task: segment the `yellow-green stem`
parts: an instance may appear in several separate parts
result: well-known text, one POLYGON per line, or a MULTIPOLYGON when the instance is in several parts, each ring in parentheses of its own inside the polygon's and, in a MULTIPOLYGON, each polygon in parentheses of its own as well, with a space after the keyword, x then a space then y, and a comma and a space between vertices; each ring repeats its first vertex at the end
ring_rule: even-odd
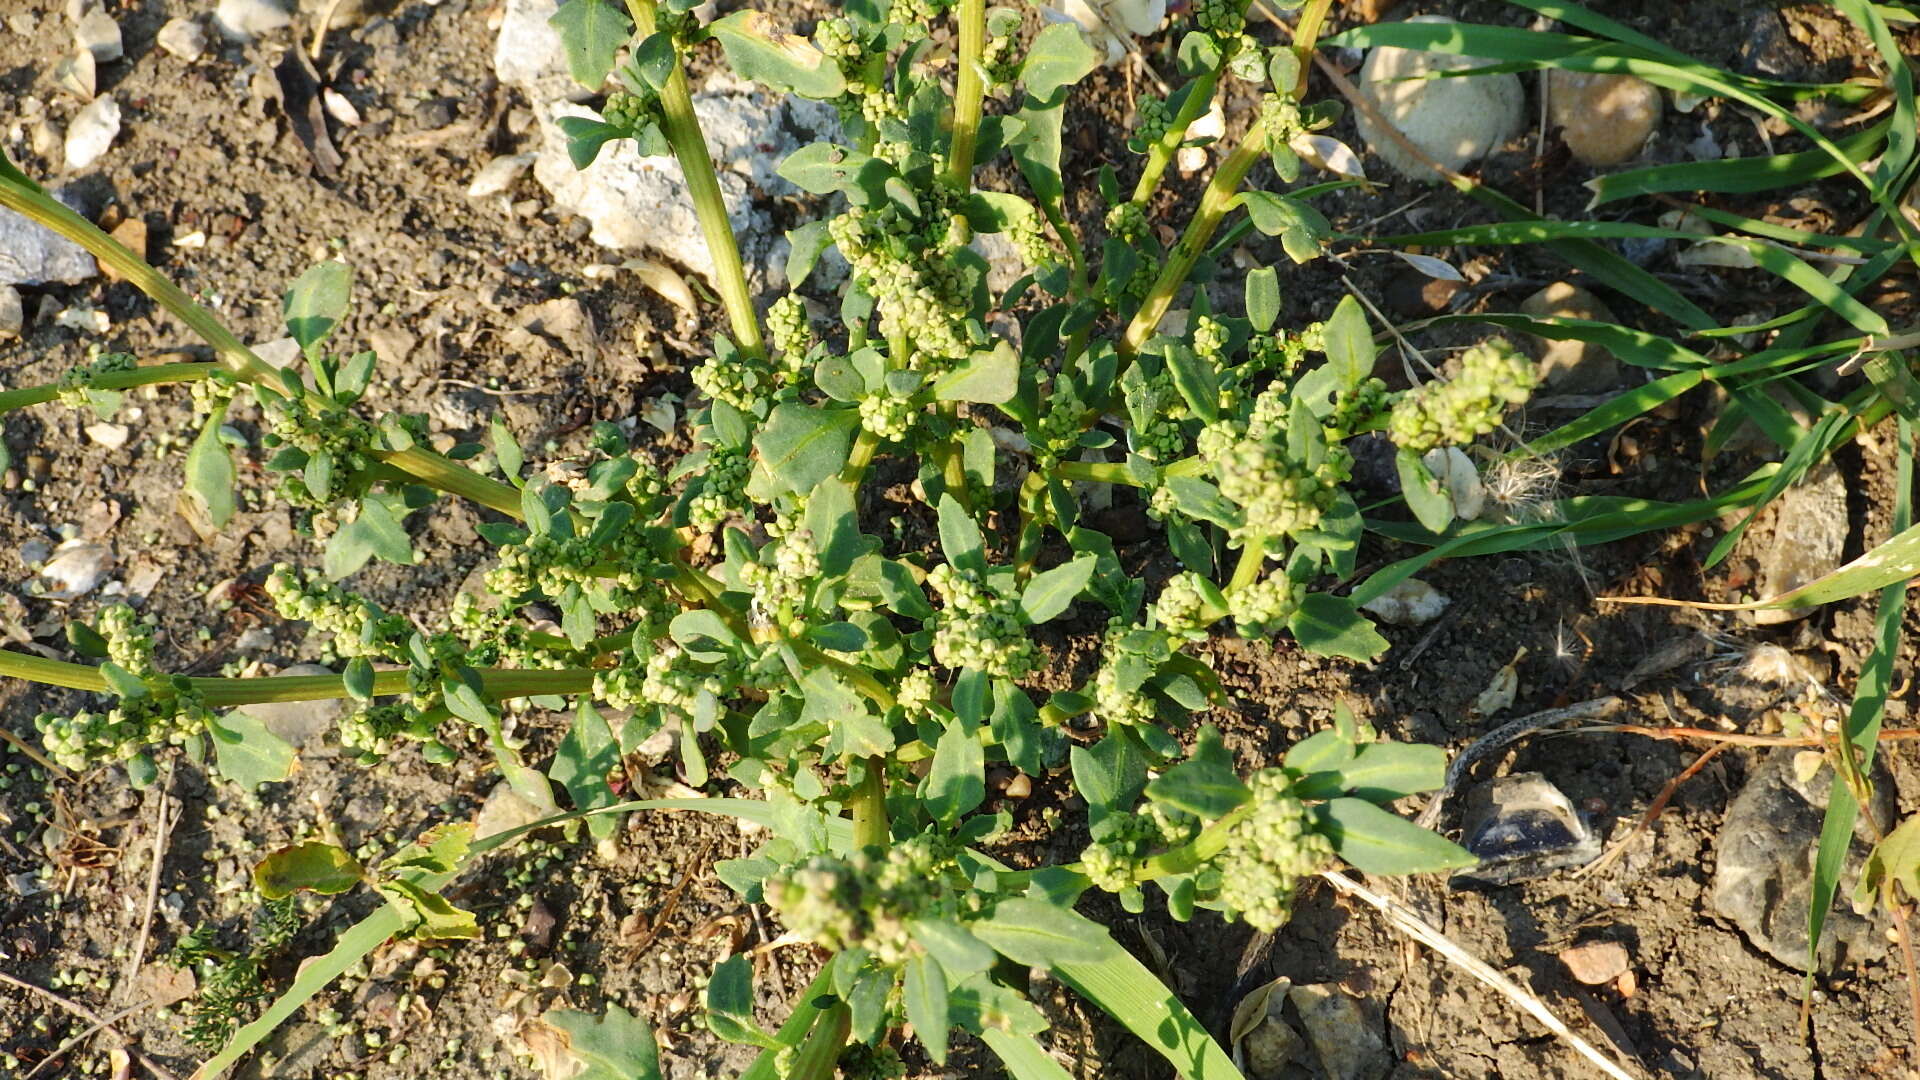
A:
POLYGON ((1229 594, 1245 588, 1254 583, 1266 561, 1266 536, 1255 535, 1247 537, 1234 573, 1229 583, 1224 591, 1229 594))
POLYGON ((1184 143, 1186 131, 1210 106, 1218 80, 1218 70, 1201 73, 1192 80, 1192 87, 1178 112, 1170 121, 1167 129, 1148 150, 1145 164, 1130 201, 1144 210, 1159 184, 1167 167, 1184 143))
MULTIPOLYGON (((198 362, 146 365, 132 370, 107 373, 91 377, 88 386, 101 389, 126 389, 144 385, 203 380, 222 368, 221 364, 198 362)), ((23 407, 45 403, 58 398, 59 386, 52 384, 0 392, 0 413, 23 407)))
MULTIPOLYGON (((681 167, 714 268, 716 280, 736 342, 743 352, 756 359, 765 359, 766 349, 723 196, 698 119, 693 108, 684 68, 676 56, 673 69, 659 97, 662 113, 662 129, 681 167)), ((625 0, 641 39, 655 32, 657 7, 655 0, 625 0)))
POLYGON ((1298 61, 1299 73, 1294 92, 1295 99, 1305 98, 1311 68, 1311 58, 1327 13, 1331 5, 1331 0, 1311 0, 1304 9, 1293 32, 1294 42, 1292 48, 1298 61))
POLYGON ((952 138, 947 166, 947 178, 955 188, 964 192, 970 189, 978 129, 982 118, 985 88, 979 67, 985 43, 985 0, 960 0, 956 13, 959 41, 958 69, 952 138))
POLYGON ((865 774, 852 796, 853 826, 853 844, 856 849, 888 846, 892 837, 886 807, 886 756, 874 755, 861 759, 865 774))
POLYGON ((1232 153, 1222 162, 1202 196, 1200 206, 1167 259, 1166 264, 1117 345, 1122 359, 1130 360, 1154 333, 1221 222, 1232 207, 1245 176, 1264 153, 1264 126, 1256 122, 1232 153))

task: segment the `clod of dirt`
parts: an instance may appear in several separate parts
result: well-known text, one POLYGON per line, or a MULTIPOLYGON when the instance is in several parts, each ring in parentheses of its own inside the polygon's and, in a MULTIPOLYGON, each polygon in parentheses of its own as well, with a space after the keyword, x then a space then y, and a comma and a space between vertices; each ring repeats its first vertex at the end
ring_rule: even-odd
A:
MULTIPOLYGON (((1761 597, 1775 597, 1812 582, 1840 565, 1850 526, 1846 483, 1837 466, 1827 460, 1812 469, 1800 483, 1789 489, 1765 512, 1771 515, 1771 539, 1764 548, 1756 586, 1761 597)), ((1751 613, 1755 624, 1772 625, 1800 620, 1815 609, 1807 608, 1761 610, 1751 613)))
POLYGON ((1598 941, 1564 950, 1558 957, 1574 979, 1587 985, 1603 985, 1614 981, 1630 969, 1630 956, 1625 946, 1617 942, 1598 941))
MULTIPOLYGON (((1425 155, 1454 170, 1482 157, 1511 138, 1520 128, 1525 93, 1517 76, 1511 73, 1451 78, 1428 77, 1448 71, 1488 65, 1495 61, 1469 57, 1427 53, 1390 47, 1372 49, 1361 71, 1360 88, 1381 115, 1425 155)), ((1364 112, 1355 118, 1368 147, 1404 176, 1429 183, 1442 179, 1378 127, 1364 112)), ((1420 16, 1408 22, 1454 22, 1440 16, 1420 16)))
MULTIPOLYGON (((1620 380, 1620 364, 1608 350, 1596 344, 1570 339, 1552 340, 1529 334, 1524 341, 1529 351, 1538 361, 1540 374, 1547 385, 1558 392, 1573 394, 1599 393, 1616 387, 1620 380)), ((1610 309, 1595 295, 1582 287, 1562 281, 1554 283, 1526 298, 1520 305, 1520 312, 1534 319, 1562 318, 1607 322, 1617 321, 1610 309)))
POLYGON ((193 18, 176 17, 169 20, 162 26, 155 39, 157 45, 166 52, 189 63, 201 58, 207 48, 208 40, 205 28, 193 18))
POLYGON ((119 133, 121 126, 121 112, 117 103, 110 94, 96 99, 76 114, 68 130, 64 145, 65 160, 68 169, 83 169, 95 162, 106 153, 119 133))
MULTIPOLYGON (((266 729, 306 755, 313 756, 322 750, 317 744, 326 731, 330 730, 347 710, 343 699, 249 704, 240 710, 260 722, 266 729)), ((283 676, 306 676, 335 675, 329 668, 315 664, 294 664, 278 673, 283 676)))
POLYGON ((1430 622, 1444 612, 1451 601, 1447 596, 1426 582, 1409 577, 1382 594, 1359 606, 1364 610, 1393 626, 1417 626, 1430 622))
POLYGON ((121 30, 117 22, 103 10, 97 7, 90 10, 79 19, 75 29, 75 42, 79 49, 89 52, 97 63, 107 63, 120 60, 124 54, 121 30))
POLYGON ((291 24, 291 14, 280 0, 221 0, 214 13, 215 27, 229 40, 238 43, 247 43, 258 37, 285 28, 291 24))
POLYGON ((1298 1012, 1307 1040, 1328 1080, 1379 1080, 1390 1071, 1393 1061, 1376 1023, 1361 1003, 1333 984, 1293 987, 1289 993, 1289 1001, 1298 1012))
MULTIPOLYGON (((1716 866, 1710 899, 1714 912, 1737 925, 1754 947, 1795 970, 1803 969, 1808 957, 1808 924, 1814 853, 1823 825, 1834 774, 1824 763, 1806 780, 1796 775, 1794 751, 1775 751, 1749 778, 1729 809, 1715 845, 1716 866)), ((1885 943, 1870 923, 1842 901, 1829 910, 1816 960, 1823 972, 1874 959, 1885 952, 1885 943)), ((1849 896, 1871 845, 1871 830, 1864 816, 1856 822, 1855 839, 1836 895, 1849 896)), ((1873 775, 1874 800, 1867 809, 1885 829, 1894 819, 1893 784, 1882 763, 1877 763, 1873 775)))
POLYGON ((1588 73, 1553 69, 1548 72, 1549 111, 1552 124, 1561 128, 1564 141, 1575 158, 1589 166, 1602 167, 1625 162, 1639 153, 1662 116, 1664 103, 1659 89, 1633 75, 1588 73))
POLYGON ((1583 816, 1557 787, 1538 773, 1523 773, 1502 777, 1469 793, 1466 809, 1463 847, 1480 859, 1479 865, 1456 872, 1453 878, 1502 885, 1538 878, 1558 870, 1583 865, 1598 857, 1602 845, 1583 816))

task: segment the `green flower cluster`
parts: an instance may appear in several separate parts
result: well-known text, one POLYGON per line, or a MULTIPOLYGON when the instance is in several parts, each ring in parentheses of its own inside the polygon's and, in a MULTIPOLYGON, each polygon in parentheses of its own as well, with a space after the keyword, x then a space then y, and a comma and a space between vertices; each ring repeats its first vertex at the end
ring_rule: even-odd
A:
POLYGON ((1168 580, 1154 604, 1153 611, 1155 623, 1173 637, 1185 641, 1205 640, 1210 624, 1219 616, 1207 596, 1208 588, 1203 588, 1204 577, 1190 571, 1183 571, 1168 580))
POLYGON ((1203 429, 1195 447, 1213 475, 1222 495, 1243 510, 1243 522, 1230 532, 1236 541, 1285 536, 1313 529, 1338 497, 1339 485, 1350 478, 1350 456, 1338 446, 1329 447, 1325 460, 1315 467, 1294 459, 1288 451, 1285 415, 1288 398, 1284 387, 1275 387, 1260 395, 1248 423, 1224 419, 1203 429))
POLYGON ((1129 147, 1142 154, 1151 146, 1163 138, 1174 117, 1165 100, 1149 93, 1137 101, 1135 131, 1129 147))
POLYGON ((1460 373, 1450 380, 1430 382, 1402 396, 1393 406, 1386 426, 1393 443, 1418 455, 1439 447, 1464 445, 1498 427, 1507 409, 1527 401, 1538 380, 1534 364, 1504 339, 1494 339, 1468 349, 1460 357, 1460 373))
POLYGON ((892 0, 888 14, 889 22, 906 30, 911 38, 924 37, 956 0, 892 0))
POLYGON ((101 400, 94 395, 101 393, 113 394, 117 392, 95 390, 92 383, 100 376, 115 373, 133 371, 140 365, 132 354, 116 353, 104 353, 92 359, 89 363, 72 367, 62 374, 56 385, 56 397, 60 404, 73 408, 87 407, 101 400))
POLYGON ((1027 266, 1037 269, 1051 266, 1059 262, 1059 254, 1038 215, 1029 214, 1015 219, 1006 232, 1007 238, 1016 248, 1027 266))
POLYGON ((777 299, 769 306, 766 319, 769 337, 775 351, 788 357, 797 358, 805 354, 815 342, 815 335, 803 300, 798 294, 790 292, 777 299))
POLYGON ((642 92, 616 91, 607 96, 602 111, 602 117, 605 123, 631 133, 659 124, 662 117, 659 99, 650 89, 643 86, 639 88, 642 92))
POLYGON ((1283 570, 1234 591, 1227 596, 1229 612, 1241 637, 1249 640, 1274 636, 1284 630, 1291 616, 1298 608, 1306 593, 1306 585, 1293 581, 1283 570))
POLYGON ((884 854, 872 848, 844 858, 821 854, 769 876, 764 883, 764 897, 790 932, 832 952, 865 947, 884 966, 898 966, 922 950, 908 929, 912 920, 950 918, 960 914, 958 902, 943 880, 956 867, 956 854, 950 842, 927 835, 895 842, 884 854))
POLYGON ((317 493, 310 490, 305 473, 292 470, 304 468, 312 460, 325 454, 331 462, 331 477, 351 476, 366 469, 372 462, 365 450, 376 443, 377 433, 373 424, 342 408, 330 407, 317 411, 313 404, 319 400, 315 395, 282 396, 264 385, 254 388, 265 414, 268 428, 261 438, 262 446, 280 450, 275 459, 286 460, 291 449, 296 465, 269 464, 271 468, 288 469, 277 487, 281 496, 297 507, 316 508, 327 506, 334 491, 317 493))
POLYGON ((745 512, 750 506, 745 494, 750 468, 745 449, 714 445, 699 478, 700 490, 690 498, 687 508, 689 524, 698 531, 705 532, 737 513, 745 512))
POLYGON ((1199 821, 1188 813, 1149 801, 1136 813, 1115 813, 1104 816, 1090 828, 1091 844, 1080 853, 1081 869, 1096 887, 1108 892, 1123 893, 1135 887, 1134 876, 1141 861, 1149 856, 1190 842, 1199 833, 1199 821))
POLYGON ((1219 39, 1231 39, 1237 43, 1245 28, 1245 0, 1193 0, 1192 16, 1195 27, 1219 39))
POLYGON ((743 684, 742 673, 726 662, 709 664, 698 661, 672 641, 652 641, 636 635, 632 648, 620 655, 618 666, 595 672, 594 695, 614 708, 659 708, 664 719, 676 723, 692 722, 698 730, 708 730, 720 713, 721 701, 743 684))
POLYGON ((936 623, 932 644, 933 659, 948 668, 981 670, 997 678, 1020 679, 1031 673, 1036 655, 1017 596, 1002 592, 977 571, 941 564, 928 573, 927 580, 945 603, 936 623))
POLYGON ((103 712, 83 710, 69 717, 47 711, 35 717, 35 726, 50 757, 64 768, 80 771, 94 764, 124 760, 147 746, 162 742, 180 744, 204 729, 212 715, 190 680, 183 676, 161 676, 153 664, 152 626, 140 620, 127 605, 114 605, 100 611, 97 630, 108 646, 108 661, 139 682, 138 692, 128 694, 123 686, 117 704, 103 712))
POLYGON ((895 692, 897 703, 909 718, 930 715, 933 704, 937 701, 938 684, 932 671, 925 667, 915 667, 908 671, 900 680, 895 692))
POLYGON ((1343 390, 1335 395, 1332 411, 1321 421, 1328 442, 1341 442, 1371 427, 1388 408, 1391 400, 1384 381, 1377 378, 1368 378, 1351 391, 1343 390))
POLYGON ((606 595, 609 601, 601 606, 643 617, 662 617, 670 602, 661 583, 666 569, 656 561, 639 528, 630 525, 609 537, 574 536, 530 535, 522 542, 503 546, 498 551, 499 564, 486 572, 484 580, 489 591, 511 601, 538 594, 555 600, 570 586, 606 595))
POLYGON ((864 428, 882 441, 893 442, 905 441, 911 433, 918 412, 908 399, 896 397, 883 391, 862 398, 858 403, 859 414, 864 428))
POLYGON ((894 358, 897 363, 923 367, 930 360, 938 370, 971 354, 974 340, 967 323, 968 306, 964 278, 951 256, 971 240, 971 230, 951 203, 946 189, 935 184, 915 193, 926 211, 922 220, 916 220, 895 206, 851 209, 830 221, 829 234, 852 267, 855 278, 875 300, 881 334, 889 340, 904 339, 912 344, 913 356, 894 358))
POLYGON ((208 377, 188 384, 194 413, 198 417, 209 416, 218 408, 231 401, 238 389, 238 383, 227 371, 219 370, 208 377))
POLYGON ((1102 663, 1092 682, 1093 714, 1112 726, 1151 723, 1159 713, 1156 703, 1145 691, 1145 684, 1174 652, 1175 638, 1165 628, 1147 629, 1130 626, 1124 619, 1110 619, 1102 644, 1102 663))
POLYGON ((754 609, 770 618, 790 637, 803 631, 808 598, 821 573, 821 564, 809 530, 797 530, 770 544, 772 561, 747 562, 740 570, 740 582, 753 596, 754 609))
POLYGON ((1229 826, 1225 847, 1212 863, 1220 873, 1218 900, 1230 915, 1236 915, 1258 930, 1271 933, 1285 924, 1290 915, 1294 890, 1302 879, 1313 874, 1335 858, 1330 840, 1313 829, 1312 813, 1305 803, 1291 793, 1290 780, 1281 769, 1266 769, 1255 773, 1248 781, 1253 793, 1253 803, 1229 826))

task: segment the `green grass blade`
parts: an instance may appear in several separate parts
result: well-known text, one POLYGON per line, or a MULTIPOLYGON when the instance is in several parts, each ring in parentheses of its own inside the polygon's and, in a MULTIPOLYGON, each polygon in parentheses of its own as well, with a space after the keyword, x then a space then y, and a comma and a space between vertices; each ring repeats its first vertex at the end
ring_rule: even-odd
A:
POLYGON ((1467 323, 1490 324, 1555 340, 1578 340, 1601 346, 1626 363, 1659 371, 1711 368, 1713 364, 1708 358, 1661 336, 1611 323, 1565 318, 1536 319, 1514 314, 1491 313, 1440 316, 1401 326, 1402 333, 1434 326, 1467 323))
POLYGON ((1060 980, 1107 1013, 1161 1054, 1186 1080, 1244 1080, 1230 1058, 1196 1017, 1139 961, 1109 938, 1104 942, 1106 955, 1097 962, 1055 965, 1052 970, 1060 980))
POLYGON ((1003 1063, 1011 1080, 1073 1080, 1072 1075, 1045 1051, 1033 1036, 1016 1035, 997 1028, 987 1028, 981 1038, 1003 1063))
POLYGON ((1879 11, 1866 0, 1834 0, 1834 6, 1864 31, 1888 67, 1895 96, 1895 108, 1886 150, 1875 168, 1875 178, 1886 192, 1898 191, 1897 180, 1913 161, 1920 134, 1916 132, 1916 107, 1913 74, 1900 46, 1894 39, 1879 11))
MULTIPOLYGON (((1761 157, 1743 157, 1713 161, 1672 163, 1601 175, 1585 184, 1593 194, 1588 210, 1633 197, 1662 193, 1707 191, 1719 194, 1752 193, 1805 184, 1846 170, 1824 150, 1807 150, 1761 157)), ((1862 160, 1870 158, 1886 138, 1892 121, 1883 121, 1835 143, 1843 152, 1862 160)))
POLYGON ((1522 453, 1541 454, 1553 452, 1611 429, 1678 397, 1705 381, 1705 372, 1698 370, 1687 370, 1674 373, 1624 392, 1566 424, 1527 444, 1522 453))
POLYGON ((1711 568, 1726 558, 1763 508, 1804 476, 1834 442, 1840 428, 1853 418, 1844 411, 1836 411, 1824 416, 1791 447, 1761 497, 1752 504, 1744 518, 1721 536, 1703 563, 1704 567, 1711 568))
MULTIPOLYGON (((1844 753, 1851 754, 1861 777, 1869 776, 1893 676, 1893 663, 1899 652, 1907 586, 1904 579, 1885 588, 1880 594, 1875 648, 1863 664, 1846 722, 1844 753)), ((1805 992, 1811 994, 1813 973, 1817 970, 1819 945, 1827 914, 1833 904, 1852 839, 1859 806, 1851 788, 1837 777, 1832 787, 1815 858, 1809 910, 1809 951, 1805 992)), ((1913 427, 1902 417, 1898 422, 1898 459, 1893 525, 1901 537, 1913 531, 1911 497, 1913 473, 1913 427)))

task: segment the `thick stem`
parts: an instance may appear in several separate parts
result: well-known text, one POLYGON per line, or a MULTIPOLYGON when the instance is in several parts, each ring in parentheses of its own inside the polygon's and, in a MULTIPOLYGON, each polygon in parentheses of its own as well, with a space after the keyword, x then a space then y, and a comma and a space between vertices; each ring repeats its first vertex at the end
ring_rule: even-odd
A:
MULTIPOLYGON (((738 346, 752 358, 764 361, 766 349, 734 234, 712 160, 691 101, 684 68, 677 56, 666 86, 660 92, 663 131, 681 167, 714 267, 716 281, 738 346)), ((656 32, 656 0, 627 0, 627 7, 641 39, 656 32)))
POLYGON ((832 1080, 837 1074, 837 1061, 851 1034, 851 1012, 849 1006, 841 1002, 835 1002, 820 1013, 805 1041, 796 1053, 790 1070, 787 1074, 788 1080, 832 1080))
POLYGON ((956 13, 959 41, 958 70, 951 146, 947 166, 947 178, 952 186, 963 192, 970 189, 978 129, 982 118, 985 88, 979 67, 985 43, 985 0, 960 0, 956 13))
MULTIPOLYGON (((126 389, 144 385, 203 380, 222 368, 220 364, 187 362, 149 365, 128 371, 113 372, 95 376, 88 381, 90 386, 101 389, 126 389)), ((58 398, 59 386, 51 384, 0 392, 0 413, 27 406, 46 403, 58 398)))
POLYGON ((1204 193, 1199 207, 1184 233, 1168 257, 1167 262, 1117 346, 1122 359, 1131 359, 1154 333, 1218 226, 1232 207, 1245 176, 1265 152, 1264 126, 1256 123, 1235 149, 1220 165, 1204 193))
POLYGON ((1054 475, 1062 480, 1071 481, 1105 483, 1137 487, 1144 486, 1125 463, 1110 462, 1062 461, 1055 466, 1054 475))
POLYGON ((1201 73, 1192 80, 1192 87, 1179 110, 1157 142, 1149 147, 1146 161, 1130 201, 1144 209, 1157 189, 1166 169, 1185 141, 1186 131, 1210 106, 1219 77, 1218 70, 1201 73))
POLYGON ((863 425, 851 448, 847 462, 840 474, 841 481, 851 489, 857 490, 878 447, 879 441, 877 436, 863 425))
POLYGON ((1257 579, 1266 559, 1266 536, 1251 536, 1246 538, 1246 542, 1232 578, 1224 591, 1229 594, 1249 586, 1257 579))
POLYGON ((886 806, 886 756, 874 755, 861 759, 865 774, 852 796, 853 826, 853 845, 856 850, 874 847, 886 848, 891 842, 891 831, 886 806))

